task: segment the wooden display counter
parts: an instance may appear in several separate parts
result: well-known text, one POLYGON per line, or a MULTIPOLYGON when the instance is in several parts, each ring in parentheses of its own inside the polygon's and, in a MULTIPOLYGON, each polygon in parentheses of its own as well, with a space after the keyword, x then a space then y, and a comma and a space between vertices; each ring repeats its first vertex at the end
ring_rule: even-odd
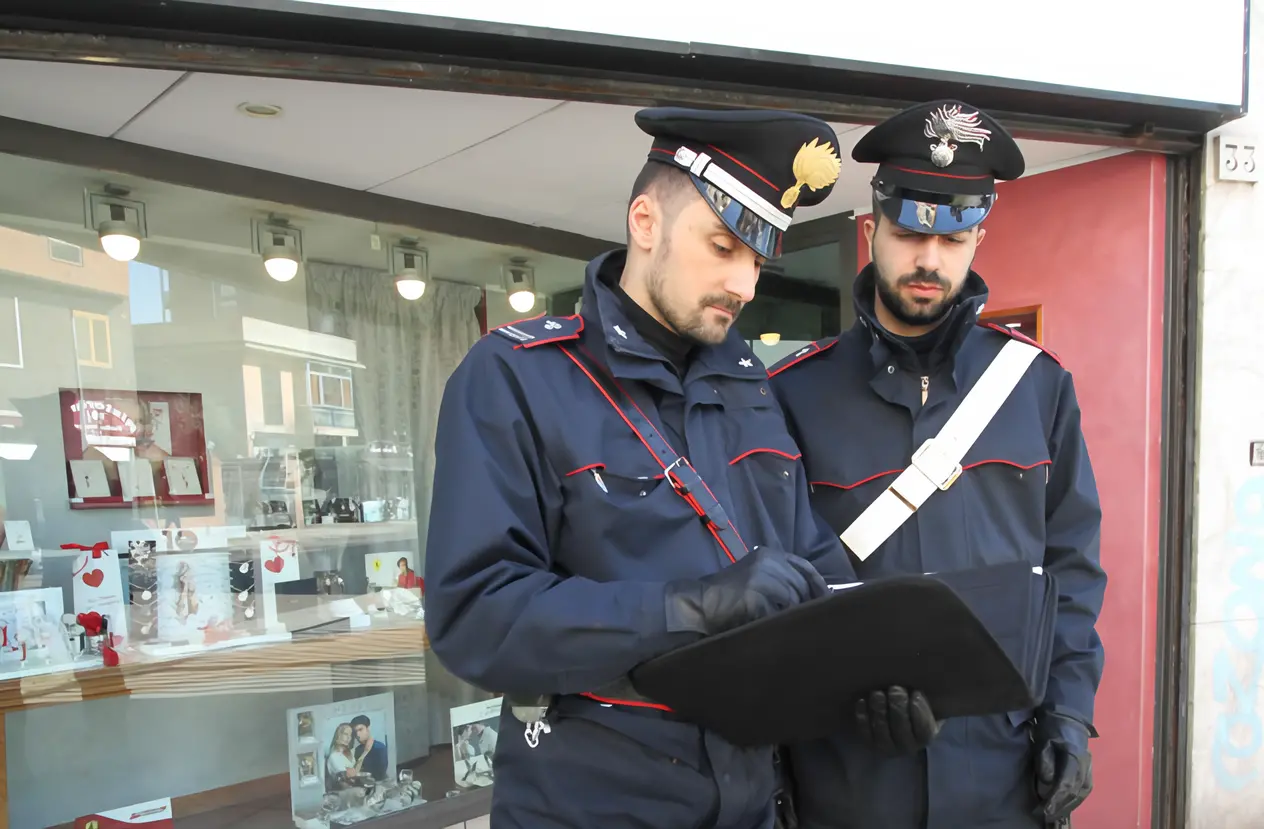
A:
MULTIPOLYGON (((117 666, 43 674, 0 681, 0 829, 9 829, 5 714, 39 707, 87 702, 114 697, 159 697, 270 692, 373 685, 395 686, 425 684, 425 653, 429 646, 422 621, 374 619, 371 627, 322 631, 318 628, 297 633, 287 641, 203 651, 171 658, 128 661, 117 666)), ((289 775, 283 774, 172 799, 178 827, 253 827, 275 829, 294 826, 289 811, 289 775)), ((421 823, 415 809, 363 822, 374 827, 431 826, 430 815, 487 814, 490 792, 478 792, 436 805, 421 823)), ((447 823, 432 824, 441 828, 464 818, 455 817, 447 823)), ((450 776, 451 759, 442 762, 450 776)))
POLYGON ((318 671, 323 682, 337 665, 358 661, 423 655, 426 645, 423 623, 379 624, 364 630, 299 634, 289 641, 204 652, 174 658, 129 662, 117 666, 36 675, 0 682, 0 715, 13 710, 120 696, 179 693, 185 695, 260 690, 261 680, 271 692, 290 685, 299 689, 312 686, 311 671, 318 671))
POLYGON ((302 547, 317 548, 353 544, 357 546, 372 546, 417 541, 418 529, 415 519, 369 523, 341 523, 319 524, 295 528, 280 528, 273 530, 256 530, 247 532, 245 536, 231 539, 230 544, 235 547, 249 547, 256 550, 259 542, 271 539, 296 542, 302 547))

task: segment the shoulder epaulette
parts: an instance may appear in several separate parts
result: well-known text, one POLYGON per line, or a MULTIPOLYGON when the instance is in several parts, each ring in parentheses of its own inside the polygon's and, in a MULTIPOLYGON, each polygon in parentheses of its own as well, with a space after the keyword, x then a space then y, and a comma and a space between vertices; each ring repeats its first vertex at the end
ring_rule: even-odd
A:
POLYGON ((578 339, 584 327, 583 319, 579 315, 569 316, 542 316, 521 320, 492 329, 496 333, 515 343, 515 348, 528 348, 553 343, 578 339))
POLYGON ((772 377, 799 363, 825 352, 837 344, 838 338, 832 337, 826 339, 815 341, 782 359, 772 366, 768 371, 768 376, 772 377))
POLYGON ((1014 328, 999 325, 986 321, 979 321, 978 326, 995 331, 1014 339, 1036 347, 1062 366, 1061 360, 1053 351, 1014 328))

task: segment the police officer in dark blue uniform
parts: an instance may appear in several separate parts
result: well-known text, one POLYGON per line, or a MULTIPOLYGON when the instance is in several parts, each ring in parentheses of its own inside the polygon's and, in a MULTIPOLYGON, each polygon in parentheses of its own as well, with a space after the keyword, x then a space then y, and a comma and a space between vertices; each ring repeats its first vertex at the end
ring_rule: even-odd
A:
POLYGON ((1019 146, 992 117, 956 100, 914 105, 874 128, 855 145, 853 160, 879 165, 872 180, 873 216, 864 223, 872 260, 854 280, 855 325, 842 335, 812 344, 783 360, 769 371, 810 477, 814 507, 846 544, 861 580, 906 573, 944 572, 1022 560, 1055 575, 1059 593, 1048 686, 1039 709, 936 722, 933 700, 914 689, 895 688, 856 702, 856 732, 794 749, 798 812, 806 829, 1027 829, 1063 821, 1091 790, 1090 752, 1095 695, 1103 668, 1103 648, 1095 628, 1107 580, 1099 563, 1100 509, 1071 374, 1053 354, 1027 347, 1002 348, 1022 334, 979 321, 989 288, 971 264, 985 232, 981 224, 997 200, 994 181, 1021 177, 1025 165, 1019 146), (1008 394, 979 379, 995 360, 1000 366, 1026 350, 1028 360, 1008 394))
POLYGON ((505 698, 491 820, 496 829, 712 827, 716 829, 766 829, 773 825, 775 777, 772 748, 741 749, 637 694, 626 675, 637 665, 662 653, 825 594, 825 580, 855 577, 841 543, 811 512, 806 476, 763 367, 733 325, 754 294, 761 264, 777 255, 796 206, 819 203, 830 192, 840 169, 836 135, 822 120, 784 112, 717 112, 659 108, 638 112, 635 123, 654 138, 627 211, 627 249, 607 253, 588 264, 579 316, 544 316, 499 328, 477 343, 447 383, 439 415, 434 493, 425 566, 428 632, 435 653, 454 675, 505 698))

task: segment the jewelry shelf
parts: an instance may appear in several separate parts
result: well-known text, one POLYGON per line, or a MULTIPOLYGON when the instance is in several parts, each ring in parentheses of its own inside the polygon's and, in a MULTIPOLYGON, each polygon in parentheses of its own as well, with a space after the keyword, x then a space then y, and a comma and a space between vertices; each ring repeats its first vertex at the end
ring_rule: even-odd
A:
MULTIPOLYGON (((0 714, 40 706, 63 704, 120 696, 166 695, 175 692, 188 696, 311 687, 315 683, 339 682, 337 665, 376 659, 396 659, 382 668, 394 672, 393 682, 424 682, 424 654, 428 646, 423 623, 419 622, 375 624, 366 629, 328 633, 300 632, 287 642, 205 652, 174 658, 124 662, 117 666, 36 675, 0 682, 0 714)), ((354 677, 346 677, 349 684, 359 681, 354 677)))
POLYGON ((280 528, 273 530, 257 530, 248 532, 245 536, 229 539, 230 546, 257 548, 259 542, 272 539, 297 542, 300 547, 318 547, 352 543, 359 547, 390 543, 416 541, 418 529, 415 519, 370 523, 343 523, 319 524, 296 528, 280 528))

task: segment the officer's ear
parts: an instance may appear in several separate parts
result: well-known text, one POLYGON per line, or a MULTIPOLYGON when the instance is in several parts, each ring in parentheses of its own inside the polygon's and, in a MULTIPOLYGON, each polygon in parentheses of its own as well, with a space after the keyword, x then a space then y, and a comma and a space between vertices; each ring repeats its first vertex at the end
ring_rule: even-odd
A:
POLYGON ((975 242, 976 246, 981 245, 984 239, 986 232, 985 228, 981 226, 977 226, 977 236, 975 242))
POLYGON ((647 253, 653 249, 656 231, 661 233, 662 212, 656 200, 649 193, 643 193, 635 198, 629 206, 628 219, 628 236, 629 248, 637 248, 647 253))
POLYGON ((876 223, 875 218, 871 217, 865 219, 862 224, 863 229, 869 248, 869 257, 872 262, 873 259, 873 241, 876 230, 876 223))

